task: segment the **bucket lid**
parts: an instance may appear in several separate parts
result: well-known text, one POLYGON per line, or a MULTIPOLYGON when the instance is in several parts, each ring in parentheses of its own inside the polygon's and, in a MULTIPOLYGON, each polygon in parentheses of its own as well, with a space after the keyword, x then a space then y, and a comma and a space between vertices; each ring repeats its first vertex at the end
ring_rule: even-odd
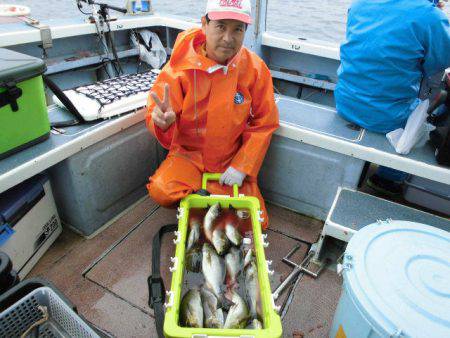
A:
POLYGON ((424 224, 404 221, 387 221, 372 224, 363 228, 353 236, 348 245, 344 257, 344 285, 353 301, 379 334, 395 337, 450 337, 450 233, 424 224))
POLYGON ((20 53, 4 48, 0 48, 0 59, 2 60, 0 63, 0 87, 9 82, 17 83, 39 75, 45 72, 46 66, 43 60, 35 57, 20 53))

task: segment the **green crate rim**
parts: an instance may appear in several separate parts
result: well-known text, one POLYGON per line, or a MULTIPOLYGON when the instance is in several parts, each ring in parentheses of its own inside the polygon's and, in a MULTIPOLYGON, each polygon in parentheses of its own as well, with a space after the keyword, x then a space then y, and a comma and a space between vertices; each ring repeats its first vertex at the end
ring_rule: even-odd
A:
MULTIPOLYGON (((180 204, 178 225, 179 241, 176 246, 177 269, 172 273, 171 291, 172 295, 168 294, 167 301, 173 296, 173 306, 168 307, 165 315, 164 326, 164 333, 166 337, 191 337, 196 336, 232 337, 247 336, 245 337, 272 338, 281 337, 282 333, 281 319, 275 310, 268 274, 268 269, 264 251, 261 226, 259 218, 260 204, 258 198, 239 195, 237 184, 233 188, 233 196, 220 196, 216 195, 210 196, 190 195, 183 199, 180 204), (259 330, 235 329, 184 328, 178 325, 179 321, 179 310, 181 299, 181 293, 184 269, 185 249, 189 216, 189 210, 195 205, 210 205, 219 202, 224 209, 231 204, 250 209, 253 232, 253 238, 255 249, 261 298, 261 303, 264 325, 265 329, 259 330)), ((208 180, 218 180, 221 174, 204 174, 201 186, 205 189, 208 180)))

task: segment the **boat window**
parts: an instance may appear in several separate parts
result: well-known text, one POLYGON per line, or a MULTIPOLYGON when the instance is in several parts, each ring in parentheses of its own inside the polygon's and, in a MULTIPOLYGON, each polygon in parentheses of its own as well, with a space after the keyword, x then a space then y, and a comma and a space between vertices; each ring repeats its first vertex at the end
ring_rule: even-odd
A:
MULTIPOLYGON (((347 12, 352 0, 268 0, 267 13, 266 30, 274 32, 292 35, 296 38, 329 42, 334 43, 341 43, 345 38, 347 12)), ((450 4, 443 0, 445 6, 443 10, 449 18, 450 16, 450 4)))
POLYGON ((292 35, 296 38, 311 40, 324 41, 334 43, 339 43, 344 40, 347 12, 351 0, 324 0, 320 1, 314 0, 268 0, 266 30, 268 31, 292 35))
POLYGON ((178 15, 191 18, 200 20, 203 15, 204 15, 206 6, 207 0, 202 0, 198 1, 194 0, 152 0, 152 6, 155 12, 162 14, 178 15))
MULTIPOLYGON (((77 18, 79 17, 84 19, 86 16, 81 13, 78 9, 76 0, 56 1, 52 1, 50 6, 44 6, 42 0, 9 0, 5 1, 0 1, 1 3, 5 2, 12 5, 22 5, 30 8, 30 12, 29 17, 34 19, 47 21, 50 20, 55 20, 73 18, 77 18)), ((99 3, 103 2, 115 6, 124 8, 127 0, 112 0, 104 1, 98 0, 99 3)), ((82 10, 87 13, 90 12, 90 7, 83 2, 82 10)), ((111 15, 118 17, 124 14, 114 11, 110 11, 111 15)), ((0 23, 8 23, 7 18, 0 18, 0 23)))
MULTIPOLYGON (((29 7, 31 11, 30 17, 40 20, 64 19, 85 16, 77 9, 76 0, 54 1, 50 9, 46 6, 42 6, 42 0, 8 0, 6 3, 16 5, 24 5, 29 7)), ((151 0, 151 4, 154 11, 161 14, 177 15, 200 20, 201 16, 204 15, 207 0, 151 0)), ((99 0, 96 2, 104 2, 114 6, 126 8, 127 0, 111 0, 103 1, 99 0)), ((82 10, 87 13, 90 12, 90 8, 83 1, 83 6, 82 10)), ((111 10, 111 14, 115 16, 122 16, 122 14, 111 10)))
MULTIPOLYGON (((298 38, 339 43, 344 40, 347 11, 352 0, 268 0, 267 29, 269 31, 292 35, 298 38)), ((30 17, 41 20, 73 18, 79 16, 83 16, 78 10, 75 0, 69 1, 52 2, 51 10, 46 6, 42 6, 42 0, 8 0, 7 4, 28 6, 31 10, 30 17)), ((207 0, 151 0, 153 9, 159 13, 183 16, 199 20, 204 13, 207 0)), ((120 7, 126 7, 126 0, 107 0, 109 4, 120 7)), ((450 4, 446 4, 444 11, 450 17, 450 4)), ((123 14, 114 12, 115 17, 123 14)), ((0 24, 8 22, 5 18, 0 24)))

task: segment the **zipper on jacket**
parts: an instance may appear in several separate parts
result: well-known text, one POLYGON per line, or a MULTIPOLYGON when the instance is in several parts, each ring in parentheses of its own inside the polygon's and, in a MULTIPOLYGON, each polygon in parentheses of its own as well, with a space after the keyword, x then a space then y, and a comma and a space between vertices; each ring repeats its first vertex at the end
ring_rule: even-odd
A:
POLYGON ((197 71, 198 70, 194 69, 194 111, 196 128, 197 136, 200 136, 199 129, 198 117, 197 106, 197 71))

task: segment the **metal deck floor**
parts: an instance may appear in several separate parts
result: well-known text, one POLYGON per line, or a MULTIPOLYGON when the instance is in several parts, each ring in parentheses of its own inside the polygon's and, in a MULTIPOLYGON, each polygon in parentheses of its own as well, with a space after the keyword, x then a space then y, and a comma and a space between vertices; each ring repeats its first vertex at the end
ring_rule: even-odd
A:
MULTIPOLYGON (((153 312, 147 305, 148 293, 146 280, 151 271, 151 244, 153 236, 162 225, 176 222, 175 211, 157 207, 153 202, 146 198, 108 228, 93 239, 87 240, 66 229, 27 277, 38 276, 51 280, 77 307, 80 313, 97 326, 116 337, 157 337, 154 324, 153 312)), ((283 337, 325 337, 328 333, 341 289, 341 279, 332 270, 325 270, 316 281, 306 276, 301 276, 293 292, 292 301, 283 320, 283 337)), ((273 291, 292 269, 280 260, 294 247, 300 243, 301 247, 293 259, 300 262, 308 250, 308 243, 316 241, 322 228, 321 222, 269 204, 268 209, 271 219, 271 227, 267 232, 270 245, 266 250, 267 259, 273 260, 273 267, 276 272, 271 278, 273 291)), ((162 244, 162 259, 161 270, 167 289, 170 284, 170 275, 168 271, 169 257, 174 254, 173 236, 167 235, 162 244)), ((281 304, 288 298, 286 291, 277 303, 281 304)))

